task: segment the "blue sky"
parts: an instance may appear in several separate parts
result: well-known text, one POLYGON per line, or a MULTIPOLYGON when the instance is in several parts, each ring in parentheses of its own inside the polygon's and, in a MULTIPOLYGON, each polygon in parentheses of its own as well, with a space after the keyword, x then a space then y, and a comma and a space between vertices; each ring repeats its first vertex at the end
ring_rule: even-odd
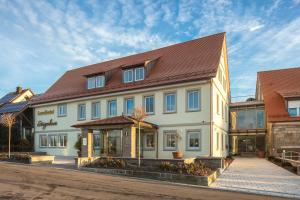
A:
POLYGON ((232 1, 222 0, 159 1, 147 0, 140 1, 122 0, 84 0, 55 1, 31 0, 0 0, 0 96, 7 92, 15 89, 16 85, 31 87, 37 94, 46 91, 66 70, 130 54, 141 52, 219 32, 226 31, 228 47, 232 97, 255 94, 256 71, 300 66, 300 0, 239 0, 232 1))

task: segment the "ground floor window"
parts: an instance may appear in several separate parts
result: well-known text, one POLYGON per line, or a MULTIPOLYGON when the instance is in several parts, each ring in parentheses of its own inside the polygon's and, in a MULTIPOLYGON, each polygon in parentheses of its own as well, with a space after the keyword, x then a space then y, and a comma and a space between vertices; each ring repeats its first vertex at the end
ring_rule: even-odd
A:
POLYGON ((154 148, 154 134, 152 133, 145 133, 144 136, 144 148, 149 150, 154 148))
POLYGON ((49 135, 40 135, 40 147, 67 147, 67 135, 65 134, 53 134, 49 135))
POLYGON ((93 140, 94 148, 97 148, 95 149, 100 148, 100 134, 94 134, 93 136, 93 140))
POLYGON ((165 131, 164 134, 164 150, 176 150, 177 143, 176 139, 176 135, 177 135, 176 131, 165 131))
POLYGON ((188 131, 187 134, 187 150, 200 150, 201 134, 202 133, 198 130, 194 130, 196 131, 188 131))

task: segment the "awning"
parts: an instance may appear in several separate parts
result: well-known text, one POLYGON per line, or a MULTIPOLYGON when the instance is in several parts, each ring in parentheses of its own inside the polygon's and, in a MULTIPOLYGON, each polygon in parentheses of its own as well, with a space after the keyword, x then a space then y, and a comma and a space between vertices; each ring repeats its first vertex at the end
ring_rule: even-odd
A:
MULTIPOLYGON (((138 121, 134 118, 130 116, 126 116, 122 115, 123 116, 118 116, 109 118, 94 120, 82 123, 77 123, 79 124, 72 125, 72 127, 77 128, 88 128, 95 129, 93 128, 102 129, 107 129, 122 128, 128 126, 138 126, 138 121)), ((157 125, 144 121, 140 123, 141 128, 145 128, 156 129, 159 127, 157 125)))

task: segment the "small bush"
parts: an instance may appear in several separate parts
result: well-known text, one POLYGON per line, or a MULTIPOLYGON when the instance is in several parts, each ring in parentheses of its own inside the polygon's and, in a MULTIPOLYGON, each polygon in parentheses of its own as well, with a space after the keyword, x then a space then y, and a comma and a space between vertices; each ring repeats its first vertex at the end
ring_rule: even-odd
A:
POLYGON ((212 172, 211 168, 207 167, 204 163, 200 162, 196 162, 187 164, 188 163, 179 162, 176 164, 172 164, 169 162, 162 162, 160 166, 160 169, 165 172, 177 173, 182 174, 192 175, 199 176, 205 176, 211 174, 212 172))
POLYGON ((111 158, 112 157, 108 157, 106 158, 100 158, 88 164, 86 164, 86 167, 91 167, 108 168, 117 168, 122 169, 126 168, 127 165, 125 161, 121 159, 111 158))

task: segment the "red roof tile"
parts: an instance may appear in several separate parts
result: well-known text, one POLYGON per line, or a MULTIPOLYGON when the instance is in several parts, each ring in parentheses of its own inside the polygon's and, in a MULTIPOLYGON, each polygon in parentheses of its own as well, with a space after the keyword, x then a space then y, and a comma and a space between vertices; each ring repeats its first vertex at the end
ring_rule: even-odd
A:
POLYGON ((298 95, 300 90, 300 67, 294 68, 277 70, 258 72, 258 79, 261 85, 262 92, 264 100, 268 121, 273 122, 296 121, 300 121, 300 117, 290 117, 287 111, 285 102, 285 98, 290 97, 294 97, 298 95))
POLYGON ((158 49, 109 61, 91 65, 68 71, 40 97, 35 99, 34 104, 38 104, 55 101, 95 95, 123 91, 133 89, 146 88, 150 87, 183 82, 208 79, 216 76, 216 74, 220 59, 223 45, 225 38, 225 33, 217 34, 181 43, 158 49), (156 59, 158 58, 154 66, 148 75, 145 80, 133 83, 126 84, 122 83, 122 66, 134 65, 148 60, 156 59), (85 75, 94 74, 111 70, 116 69, 110 80, 107 81, 104 88, 91 89, 87 90, 87 81, 85 75))

